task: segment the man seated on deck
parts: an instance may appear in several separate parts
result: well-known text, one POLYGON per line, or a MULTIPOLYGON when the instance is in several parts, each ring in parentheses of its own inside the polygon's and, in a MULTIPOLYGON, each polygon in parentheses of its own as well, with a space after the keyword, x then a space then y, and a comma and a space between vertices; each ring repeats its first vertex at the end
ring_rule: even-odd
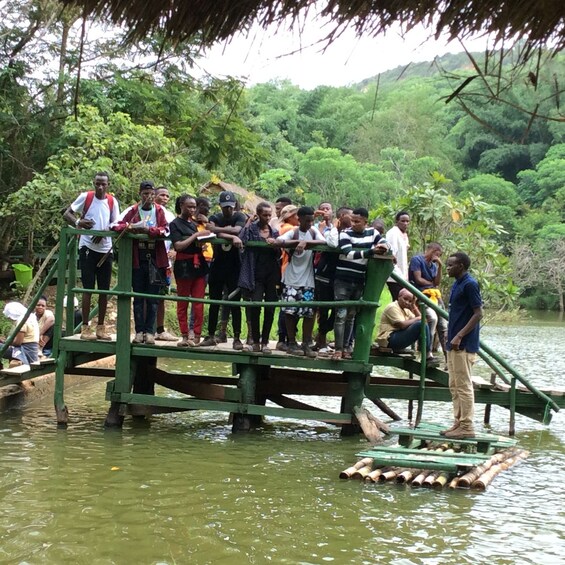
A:
MULTIPOLYGON (((427 245, 424 254, 415 255, 410 261, 409 266, 409 282, 429 298, 435 304, 443 308, 445 307, 439 288, 442 276, 442 267, 441 256, 443 252, 442 246, 436 242, 432 242, 427 245)), ((447 332, 447 320, 439 316, 433 309, 428 307, 427 310, 427 317, 430 328, 431 339, 433 340, 437 328, 440 344, 445 356, 446 354, 445 344, 447 332)))
POLYGON ((39 341, 40 354, 44 357, 48 357, 51 355, 53 344, 54 325, 55 319, 54 314, 51 310, 47 309, 47 296, 41 296, 36 305, 35 312, 35 316, 38 322, 40 336, 39 341))
MULTIPOLYGON (((396 353, 414 344, 419 340, 421 332, 421 315, 416 305, 414 295, 404 288, 400 290, 397 300, 392 302, 386 306, 382 313, 377 341, 379 346, 392 349, 396 353)), ((427 366, 438 366, 438 360, 434 358, 431 352, 430 331, 427 322, 425 327, 426 339, 427 366)))
MULTIPOLYGON (((7 348, 4 354, 4 358, 11 360, 10 366, 23 365, 28 365, 38 362, 39 358, 39 326, 36 317, 30 314, 14 338, 11 345, 7 348)), ((25 306, 18 302, 9 302, 4 307, 3 314, 17 325, 26 314, 27 310, 25 306)), ((0 340, 1 343, 5 340, 0 340)))

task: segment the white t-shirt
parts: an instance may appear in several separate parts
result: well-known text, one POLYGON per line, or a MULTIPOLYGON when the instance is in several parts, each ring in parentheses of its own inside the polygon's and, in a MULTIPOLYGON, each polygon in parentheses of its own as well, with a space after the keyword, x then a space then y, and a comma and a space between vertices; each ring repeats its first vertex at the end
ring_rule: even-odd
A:
MULTIPOLYGON (((314 252, 309 250, 305 250, 299 254, 294 252, 283 274, 282 281, 285 285, 295 287, 307 287, 311 288, 315 287, 313 262, 314 252)), ((323 236, 317 228, 313 227, 306 232, 298 231, 298 237, 295 236, 296 229, 292 229, 276 239, 279 241, 289 241, 295 239, 309 241, 316 240, 325 241, 323 236)))
MULTIPOLYGON (((113 198, 114 201, 112 213, 110 209, 107 198, 100 200, 94 196, 84 218, 85 219, 94 221, 93 230, 109 230, 110 224, 116 221, 119 215, 119 205, 117 199, 113 198)), ((79 248, 85 246, 94 251, 101 253, 106 253, 111 249, 112 245, 111 238, 105 237, 98 243, 94 243, 91 235, 81 235, 79 243, 79 248)), ((83 191, 71 205, 72 212, 81 214, 85 203, 87 193, 83 191)))
MULTIPOLYGON (((393 226, 386 234, 386 240, 390 245, 393 254, 396 258, 396 263, 394 267, 394 272, 400 276, 405 280, 408 280, 408 266, 409 268, 408 255, 409 241, 407 233, 403 233, 397 226, 393 226)), ((393 278, 389 278, 388 282, 394 282, 393 278)))

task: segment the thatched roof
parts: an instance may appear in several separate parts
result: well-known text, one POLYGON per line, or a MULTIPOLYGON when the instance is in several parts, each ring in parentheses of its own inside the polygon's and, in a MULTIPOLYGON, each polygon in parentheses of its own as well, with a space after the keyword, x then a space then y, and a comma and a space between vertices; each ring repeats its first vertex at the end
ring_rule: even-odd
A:
POLYGON ((228 191, 233 192, 236 196, 242 209, 247 213, 254 214, 258 204, 262 202, 268 202, 272 205, 274 211, 274 205, 265 199, 258 196, 254 193, 237 185, 232 184, 221 181, 210 181, 202 185, 198 190, 198 195, 208 197, 213 204, 217 203, 217 198, 222 191, 228 191))
POLYGON ((320 10, 322 15, 329 16, 335 24, 334 32, 346 25, 353 25, 359 35, 375 35, 387 30, 393 23, 400 23, 406 30, 420 23, 431 27, 437 35, 445 33, 452 37, 464 38, 476 33, 487 32, 500 39, 517 37, 530 40, 533 46, 548 43, 557 49, 565 48, 565 0, 318 0, 188 0, 59 0, 66 4, 82 7, 88 15, 95 15, 129 27, 131 40, 143 38, 156 32, 163 33, 167 38, 178 41, 191 40, 207 45, 230 37, 237 32, 248 29, 254 21, 265 27, 289 17, 295 21, 306 9, 320 10))

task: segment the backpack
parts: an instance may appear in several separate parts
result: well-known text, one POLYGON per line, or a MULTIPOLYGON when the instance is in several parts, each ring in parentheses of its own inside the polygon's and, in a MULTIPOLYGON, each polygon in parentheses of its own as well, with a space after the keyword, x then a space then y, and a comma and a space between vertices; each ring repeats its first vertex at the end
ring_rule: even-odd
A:
MULTIPOLYGON (((293 234, 292 239, 294 240, 298 239, 299 235, 300 228, 299 227, 295 227, 293 231, 293 234)), ((295 248, 286 248, 285 251, 288 254, 289 258, 289 263, 295 251, 295 248)), ((315 240, 315 233, 312 227, 311 229, 310 227, 309 232, 312 239, 313 240, 315 240)))
MULTIPOLYGON (((95 191, 87 191, 82 213, 81 218, 85 217, 87 212, 91 205, 95 196, 95 191)), ((114 206, 114 198, 111 194, 107 193, 106 195, 108 202, 110 213, 110 218, 111 218, 114 206)))

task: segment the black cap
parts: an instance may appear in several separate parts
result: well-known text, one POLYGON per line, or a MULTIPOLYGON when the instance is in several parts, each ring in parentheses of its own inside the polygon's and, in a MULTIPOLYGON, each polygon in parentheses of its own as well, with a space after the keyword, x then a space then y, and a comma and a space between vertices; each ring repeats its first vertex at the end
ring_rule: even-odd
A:
POLYGON ((229 191, 224 191, 220 193, 219 198, 219 203, 221 207, 232 206, 230 207, 235 207, 236 203, 236 199, 234 193, 233 193, 229 191))
POLYGON ((141 190, 150 189, 154 189, 155 187, 153 182, 151 181, 145 180, 140 183, 140 192, 141 190))

